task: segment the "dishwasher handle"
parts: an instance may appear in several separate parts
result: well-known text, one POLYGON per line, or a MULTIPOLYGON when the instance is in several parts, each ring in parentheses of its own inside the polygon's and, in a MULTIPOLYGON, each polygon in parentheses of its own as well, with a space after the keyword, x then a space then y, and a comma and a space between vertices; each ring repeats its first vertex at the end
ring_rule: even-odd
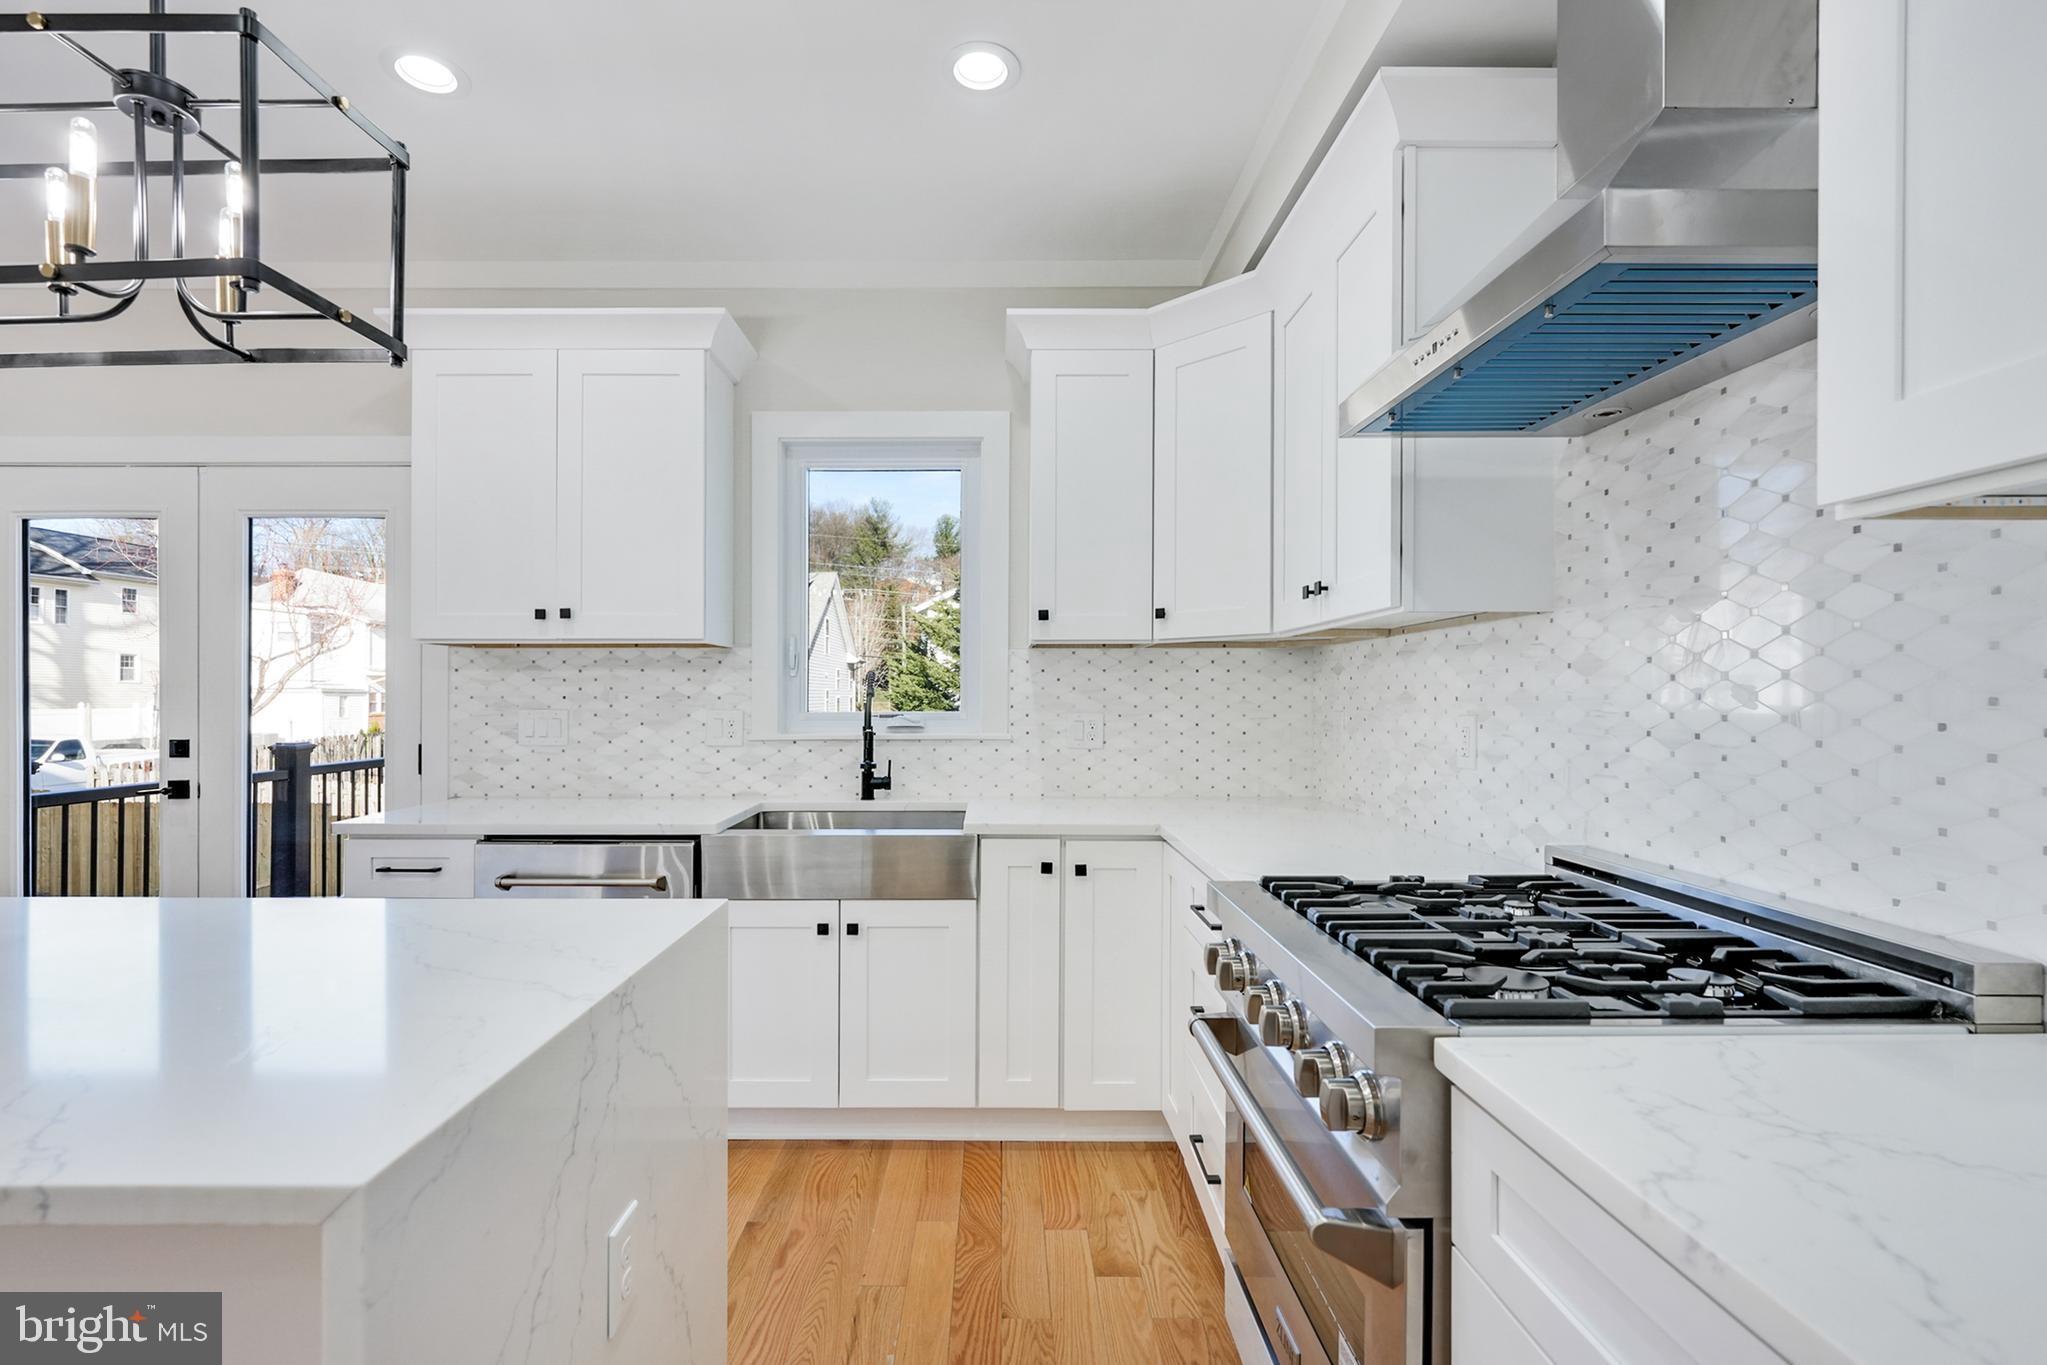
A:
POLYGON ((1398 1289, 1404 1282, 1408 1252, 1408 1228, 1377 1208, 1337 1209, 1324 1205, 1236 1068, 1216 1032, 1216 1023, 1236 1023, 1230 1016, 1210 1015, 1190 1019, 1189 1029, 1244 1124, 1301 1217, 1313 1245, 1384 1286, 1398 1289))
POLYGON ((666 895, 670 882, 665 874, 648 877, 602 876, 577 877, 569 876, 528 876, 507 874, 496 877, 492 883, 498 890, 507 891, 517 888, 584 889, 642 889, 666 895))

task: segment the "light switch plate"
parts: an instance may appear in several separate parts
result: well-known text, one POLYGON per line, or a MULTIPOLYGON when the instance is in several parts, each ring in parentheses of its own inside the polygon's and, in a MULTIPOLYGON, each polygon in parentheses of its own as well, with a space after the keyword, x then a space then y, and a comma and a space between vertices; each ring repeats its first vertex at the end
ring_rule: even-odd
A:
POLYGON ((606 1251, 608 1292, 607 1338, 616 1337, 632 1301, 634 1289, 634 1240, 637 1230, 638 1200, 633 1200, 607 1232, 606 1251))
POLYGON ((522 747, 538 749, 553 749, 566 748, 568 741, 568 713, 564 710, 522 710, 517 713, 518 739, 522 747))

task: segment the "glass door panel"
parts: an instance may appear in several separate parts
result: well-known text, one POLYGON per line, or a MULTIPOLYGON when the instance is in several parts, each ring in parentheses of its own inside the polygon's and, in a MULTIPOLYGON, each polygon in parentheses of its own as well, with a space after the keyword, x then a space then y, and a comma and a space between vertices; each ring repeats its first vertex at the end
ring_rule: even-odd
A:
POLYGON ((417 799, 417 648, 409 640, 409 611, 397 566, 405 559, 409 479, 404 469, 364 468, 208 469, 201 480, 206 605, 233 604, 206 614, 203 681, 208 734, 220 736, 205 766, 210 789, 230 796, 207 813, 205 881, 210 895, 329 896, 344 894, 336 822, 417 799), (387 770, 387 751, 410 759, 395 774, 387 770))
POLYGON ((0 891, 64 897, 193 894, 196 889, 198 820, 191 783, 195 728, 196 594, 196 472, 189 469, 9 469, 0 483, 0 520, 11 548, 0 576, 12 605, 11 647, 19 666, 0 671, 0 697, 18 759, 0 790, 0 891))

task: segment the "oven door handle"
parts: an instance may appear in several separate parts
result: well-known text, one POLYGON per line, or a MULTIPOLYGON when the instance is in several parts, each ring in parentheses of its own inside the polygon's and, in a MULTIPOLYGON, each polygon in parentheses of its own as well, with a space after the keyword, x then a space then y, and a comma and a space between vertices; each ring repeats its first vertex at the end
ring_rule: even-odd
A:
POLYGON ((670 886, 665 875, 650 877, 612 876, 542 876, 506 874, 494 879, 492 885, 503 892, 518 888, 591 889, 643 889, 665 894, 670 886))
POLYGON ((1390 1289, 1403 1285, 1408 1255, 1408 1228, 1377 1208, 1338 1209, 1323 1204, 1230 1059, 1214 1025, 1225 1020, 1236 1026, 1231 1016, 1215 1015, 1192 1018, 1189 1028, 1232 1103, 1302 1218, 1312 1245, 1390 1289))

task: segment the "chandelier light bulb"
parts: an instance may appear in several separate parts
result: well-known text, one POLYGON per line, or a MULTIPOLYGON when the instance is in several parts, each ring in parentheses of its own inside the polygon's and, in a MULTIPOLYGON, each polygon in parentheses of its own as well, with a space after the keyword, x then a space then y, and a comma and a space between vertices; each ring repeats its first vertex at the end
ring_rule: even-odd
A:
POLYGON ((44 172, 46 207, 46 217, 48 221, 61 224, 67 215, 71 198, 69 176, 64 168, 52 166, 44 172))
POLYGON ((99 166, 99 153, 97 128, 88 118, 74 116, 69 125, 69 172, 89 180, 96 178, 99 166))
POLYGON ((231 207, 222 207, 218 220, 218 257, 231 258, 241 255, 241 215, 231 207))
POLYGON ((238 216, 244 211, 246 200, 242 166, 239 161, 229 160, 224 166, 225 188, 225 212, 230 212, 238 216))

